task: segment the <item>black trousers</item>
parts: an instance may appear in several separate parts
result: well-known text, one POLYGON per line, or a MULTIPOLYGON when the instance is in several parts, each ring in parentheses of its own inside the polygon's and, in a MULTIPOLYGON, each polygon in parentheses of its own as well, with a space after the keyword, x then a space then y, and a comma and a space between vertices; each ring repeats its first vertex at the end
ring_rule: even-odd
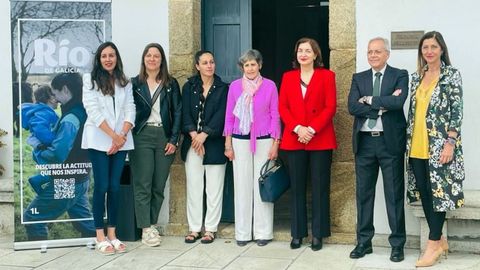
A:
POLYGON ((440 240, 442 234, 442 230, 446 215, 446 212, 438 212, 434 211, 433 204, 431 183, 429 173, 428 160, 424 159, 410 158, 409 161, 412 166, 413 173, 416 180, 416 184, 420 194, 422 205, 428 225, 430 230, 429 235, 429 240, 433 240, 435 241, 440 240))
POLYGON ((372 137, 366 133, 361 133, 357 152, 355 156, 356 186, 357 216, 357 242, 359 243, 370 245, 375 232, 373 222, 374 207, 376 186, 379 170, 381 168, 383 178, 384 194, 387 212, 388 220, 391 231, 389 238, 389 242, 392 247, 403 247, 406 241, 404 202, 405 191, 404 170, 404 154, 391 154, 387 148, 384 136, 372 137))
POLYGON ((292 238, 299 239, 308 236, 307 217, 306 194, 307 178, 310 172, 312 186, 312 233, 314 237, 319 238, 327 237, 331 235, 330 226, 330 183, 332 154, 332 150, 309 151, 301 150, 286 151, 288 164, 288 168, 291 184, 291 234, 292 238))

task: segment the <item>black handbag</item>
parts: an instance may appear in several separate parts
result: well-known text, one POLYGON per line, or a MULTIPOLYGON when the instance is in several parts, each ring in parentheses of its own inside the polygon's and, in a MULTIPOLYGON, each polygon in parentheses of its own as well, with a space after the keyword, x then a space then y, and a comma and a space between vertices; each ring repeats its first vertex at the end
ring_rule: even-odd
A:
POLYGON ((290 180, 288 174, 284 165, 281 160, 277 159, 278 160, 268 160, 262 167, 260 171, 259 186, 259 190, 261 198, 263 202, 275 202, 290 186, 290 180), (273 163, 273 165, 270 164, 273 163))

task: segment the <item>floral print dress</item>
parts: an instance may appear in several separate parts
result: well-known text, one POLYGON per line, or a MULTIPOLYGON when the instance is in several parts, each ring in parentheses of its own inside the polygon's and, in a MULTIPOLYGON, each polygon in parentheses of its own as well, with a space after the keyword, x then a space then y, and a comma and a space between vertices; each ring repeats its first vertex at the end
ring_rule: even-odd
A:
MULTIPOLYGON (((464 161, 463 156, 462 145, 461 126, 463 115, 462 82, 460 72, 452 66, 447 66, 442 62, 440 75, 438 83, 433 91, 428 107, 425 119, 426 121, 429 145, 429 172, 432 189, 433 206, 434 211, 442 212, 462 207, 464 204, 464 197, 462 183, 465 178, 464 161), (439 163, 441 152, 448 136, 448 131, 454 131, 458 133, 453 160, 449 163, 443 165, 439 163)), ((416 91, 421 82, 422 77, 417 72, 412 74, 412 80, 410 86, 410 106, 408 116, 407 139, 407 157, 410 156, 411 147, 416 105, 416 91)), ((407 175, 408 179, 407 192, 407 197, 409 204, 420 199, 420 195, 416 185, 416 181, 413 173, 412 168, 407 159, 407 175)))

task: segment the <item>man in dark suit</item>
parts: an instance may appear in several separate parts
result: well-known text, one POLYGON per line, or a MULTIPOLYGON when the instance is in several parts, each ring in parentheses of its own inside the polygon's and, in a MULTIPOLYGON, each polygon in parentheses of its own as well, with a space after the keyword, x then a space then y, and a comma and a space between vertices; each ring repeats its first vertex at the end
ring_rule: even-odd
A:
POLYGON ((404 259, 403 248, 406 240, 404 206, 404 156, 406 145, 406 120, 403 110, 403 106, 408 94, 408 71, 394 68, 386 64, 390 53, 388 40, 378 37, 369 41, 367 55, 371 69, 353 75, 352 83, 348 101, 349 112, 355 117, 353 128, 353 151, 355 155, 356 185, 357 215, 357 246, 350 254, 350 258, 360 258, 373 252, 371 241, 374 235, 373 217, 375 196, 375 188, 380 167, 382 171, 384 190, 388 219, 391 231, 389 241, 392 248, 390 260, 398 263, 404 259))

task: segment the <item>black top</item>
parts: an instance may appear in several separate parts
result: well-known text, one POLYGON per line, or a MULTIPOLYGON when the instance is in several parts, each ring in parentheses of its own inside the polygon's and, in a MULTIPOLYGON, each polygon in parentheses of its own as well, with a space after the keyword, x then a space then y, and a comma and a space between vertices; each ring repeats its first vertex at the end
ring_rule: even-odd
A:
POLYGON ((203 165, 212 164, 223 164, 227 161, 224 152, 224 147, 225 139, 223 135, 228 89, 228 85, 222 81, 220 77, 214 74, 214 82, 203 102, 203 83, 199 74, 188 79, 183 87, 182 92, 182 131, 184 135, 184 140, 182 144, 181 153, 182 159, 185 161, 189 149, 191 145, 191 139, 189 132, 194 131, 207 133, 208 137, 204 143, 205 151, 205 155, 203 161, 203 165))

